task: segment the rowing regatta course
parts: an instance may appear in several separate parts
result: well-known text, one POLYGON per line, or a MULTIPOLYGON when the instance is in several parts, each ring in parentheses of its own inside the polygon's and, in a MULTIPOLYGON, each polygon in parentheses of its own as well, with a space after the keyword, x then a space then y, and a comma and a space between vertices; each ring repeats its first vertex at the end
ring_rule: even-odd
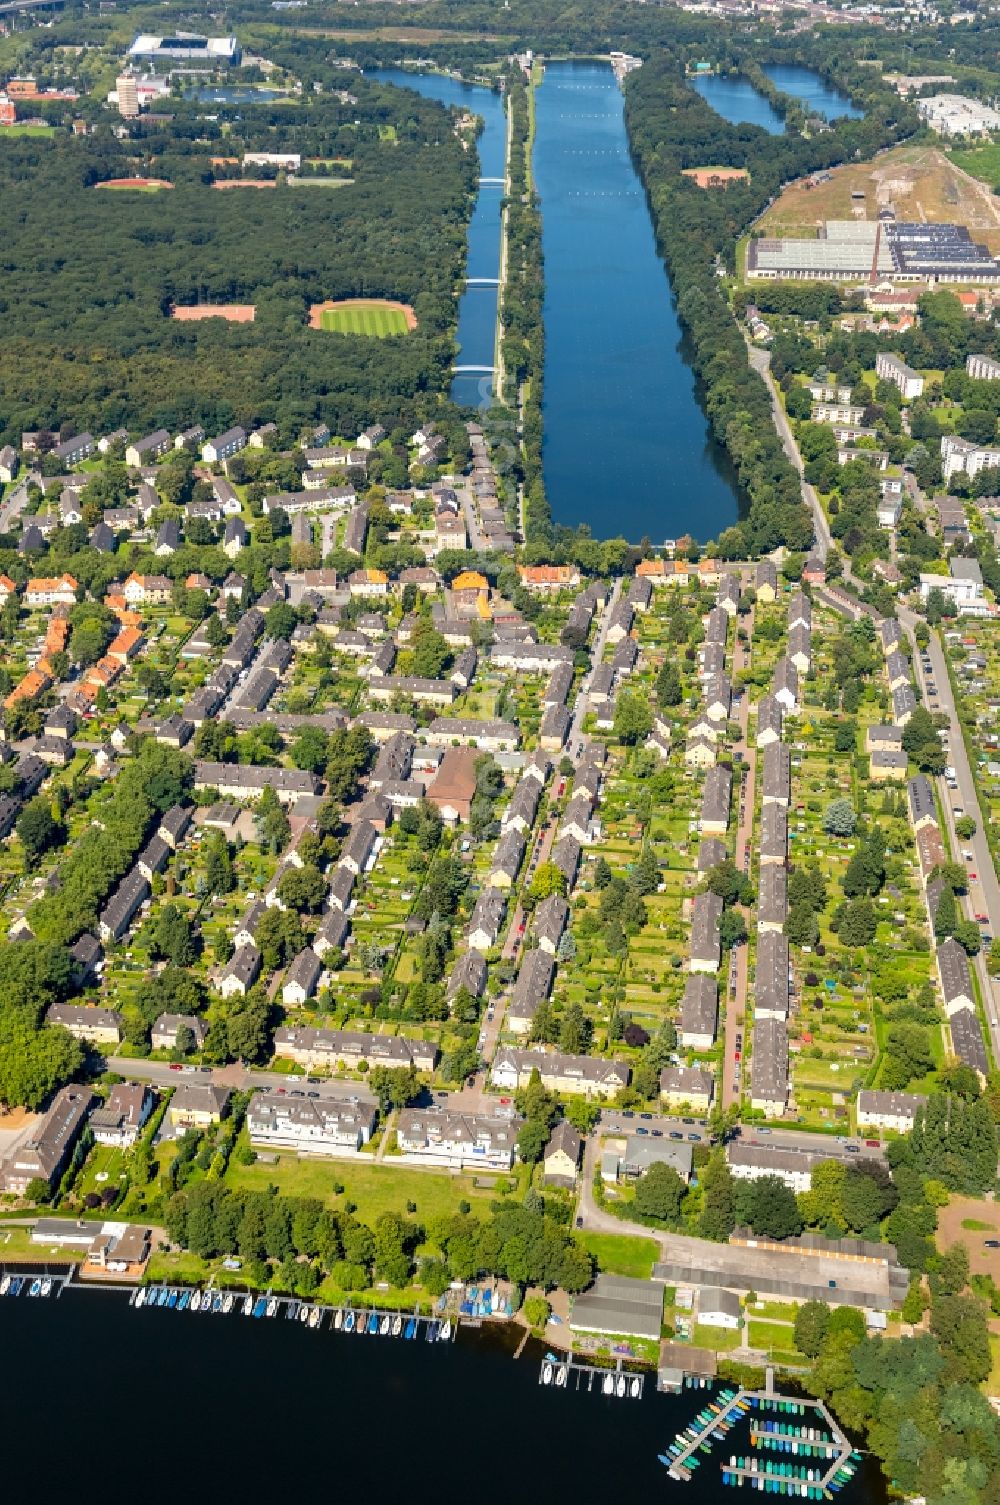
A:
MULTIPOLYGON (((648 1379, 641 1399, 627 1401, 584 1389, 539 1385, 543 1346, 530 1344, 519 1360, 512 1358, 523 1330, 511 1324, 460 1331, 456 1342, 408 1341, 333 1329, 329 1314, 320 1329, 294 1321, 131 1306, 125 1293, 69 1287, 58 1300, 0 1299, 0 1350, 6 1358, 8 1425, 3 1474, 8 1499, 37 1497, 42 1459, 64 1479, 101 1459, 102 1493, 120 1497, 128 1481, 145 1501, 195 1502, 251 1498, 369 1491, 413 1505, 510 1505, 515 1476, 530 1481, 528 1499, 573 1498, 582 1503, 619 1498, 626 1478, 630 1496, 677 1505, 734 1505, 741 1493, 723 1484, 721 1462, 750 1448, 734 1428, 732 1442, 704 1459, 692 1484, 671 1478, 656 1457, 697 1416, 710 1391, 660 1395, 648 1379)), ((860 1472, 837 1497, 838 1505, 881 1505, 884 1494, 877 1469, 866 1459, 860 1472)))

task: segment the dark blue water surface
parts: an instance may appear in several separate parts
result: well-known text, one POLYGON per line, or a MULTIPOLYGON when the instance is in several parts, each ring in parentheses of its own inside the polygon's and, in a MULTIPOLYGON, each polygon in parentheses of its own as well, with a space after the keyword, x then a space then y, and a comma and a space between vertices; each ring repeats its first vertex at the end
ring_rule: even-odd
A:
MULTIPOLYGON (((297 1323, 131 1308, 123 1295, 84 1289, 47 1301, 0 1299, 0 1346, 7 1368, 9 1423, 3 1461, 4 1498, 11 1501, 53 1499, 72 1480, 82 1501, 136 1499, 150 1505, 206 1505, 234 1501, 404 1501, 409 1505, 490 1505, 566 1500, 592 1505, 627 1498, 667 1505, 752 1505, 760 1496, 722 1486, 720 1463, 744 1441, 738 1429, 706 1456, 691 1484, 671 1480, 656 1458, 711 1398, 706 1390, 659 1396, 648 1381, 643 1399, 632 1401, 539 1386, 539 1347, 533 1344, 516 1363, 512 1356, 519 1331, 463 1331, 453 1345, 311 1331, 297 1323)), ((841 1505, 871 1505, 885 1497, 870 1461, 837 1499, 841 1505)))
POLYGON ((725 453, 712 439, 682 347, 681 333, 664 267, 658 255, 646 197, 629 155, 622 96, 609 65, 569 62, 549 64, 536 98, 535 181, 541 198, 545 276, 544 470, 547 493, 557 522, 586 522, 596 536, 649 537, 655 542, 687 532, 704 541, 737 520, 737 495, 725 453))
POLYGON ((772 135, 782 134, 785 129, 784 120, 775 110, 767 98, 759 92, 747 78, 737 75, 703 75, 688 79, 691 85, 718 115, 731 124, 747 123, 759 126, 772 135))
POLYGON ((814 114, 829 120, 845 116, 853 119, 862 118, 864 112, 853 105, 848 96, 834 86, 820 74, 811 69, 798 65, 779 64, 764 66, 763 71, 779 90, 798 99, 810 114, 814 114))
MULTIPOLYGON (((495 91, 437 74, 423 74, 401 69, 377 69, 365 75, 379 81, 411 89, 426 97, 480 116, 485 125, 477 140, 482 179, 503 179, 507 122, 502 97, 495 91)), ((459 365, 492 366, 494 362, 498 296, 497 287, 468 287, 460 300, 457 333, 459 365)), ((469 224, 467 277, 498 278, 500 265, 502 184, 483 183, 469 224)), ((493 380, 489 375, 457 374, 452 381, 451 398, 461 405, 489 406, 493 380)))

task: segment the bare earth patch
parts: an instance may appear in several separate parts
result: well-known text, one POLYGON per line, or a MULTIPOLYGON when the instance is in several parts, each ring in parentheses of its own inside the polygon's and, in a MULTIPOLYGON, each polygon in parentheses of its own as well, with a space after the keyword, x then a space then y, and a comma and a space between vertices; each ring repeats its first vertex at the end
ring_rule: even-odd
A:
POLYGON ((219 318, 232 322, 253 322, 255 318, 255 305, 195 305, 193 306, 174 306, 171 311, 171 318, 181 321, 197 321, 214 318, 219 318))
POLYGON ((994 1202, 971 1198, 953 1197, 947 1207, 939 1210, 939 1223, 936 1241, 939 1249, 944 1249, 956 1243, 963 1243, 968 1250, 971 1273, 989 1274, 1000 1284, 1000 1249, 985 1248, 985 1239, 1000 1239, 1000 1205, 994 1202), (973 1221, 987 1226, 978 1230, 963 1228, 963 1221, 973 1221))
POLYGON ((929 223, 955 223, 967 225, 972 235, 995 251, 1000 250, 1000 207, 987 187, 959 168, 935 146, 905 146, 883 153, 872 161, 833 168, 817 182, 813 176, 790 184, 763 216, 758 228, 765 236, 812 236, 826 219, 877 219, 880 210, 892 205, 899 220, 929 223))

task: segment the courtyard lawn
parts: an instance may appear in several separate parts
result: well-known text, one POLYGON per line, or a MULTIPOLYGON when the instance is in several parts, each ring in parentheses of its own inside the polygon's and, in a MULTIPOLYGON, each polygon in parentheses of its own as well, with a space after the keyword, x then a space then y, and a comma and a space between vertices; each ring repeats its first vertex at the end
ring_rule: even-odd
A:
POLYGON ((579 1235, 579 1240, 595 1259, 601 1271, 611 1274, 642 1279, 651 1279, 653 1265, 659 1255, 659 1247, 654 1239, 621 1235, 586 1232, 579 1235))
POLYGON ((405 1167, 390 1162, 310 1161, 282 1155, 273 1164, 259 1161, 248 1167, 231 1162, 226 1178, 233 1187, 261 1192, 275 1184, 284 1195, 317 1198, 341 1210, 347 1200, 356 1204, 362 1220, 372 1225, 384 1211, 406 1215, 409 1201, 416 1205, 416 1216, 423 1221, 457 1212, 459 1201, 479 1202, 481 1212, 486 1213, 486 1204, 498 1194, 494 1187, 475 1188, 472 1175, 453 1175, 405 1167), (346 1188, 340 1196, 333 1192, 334 1182, 346 1188))

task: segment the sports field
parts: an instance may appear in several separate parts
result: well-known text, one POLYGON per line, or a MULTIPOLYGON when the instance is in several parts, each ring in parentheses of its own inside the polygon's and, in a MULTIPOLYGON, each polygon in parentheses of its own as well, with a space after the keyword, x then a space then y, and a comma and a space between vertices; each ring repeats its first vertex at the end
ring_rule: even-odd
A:
POLYGON ((330 302, 313 306, 310 311, 310 328, 333 332, 382 338, 406 334, 416 327, 416 318, 412 308, 407 305, 387 300, 359 299, 330 302))

